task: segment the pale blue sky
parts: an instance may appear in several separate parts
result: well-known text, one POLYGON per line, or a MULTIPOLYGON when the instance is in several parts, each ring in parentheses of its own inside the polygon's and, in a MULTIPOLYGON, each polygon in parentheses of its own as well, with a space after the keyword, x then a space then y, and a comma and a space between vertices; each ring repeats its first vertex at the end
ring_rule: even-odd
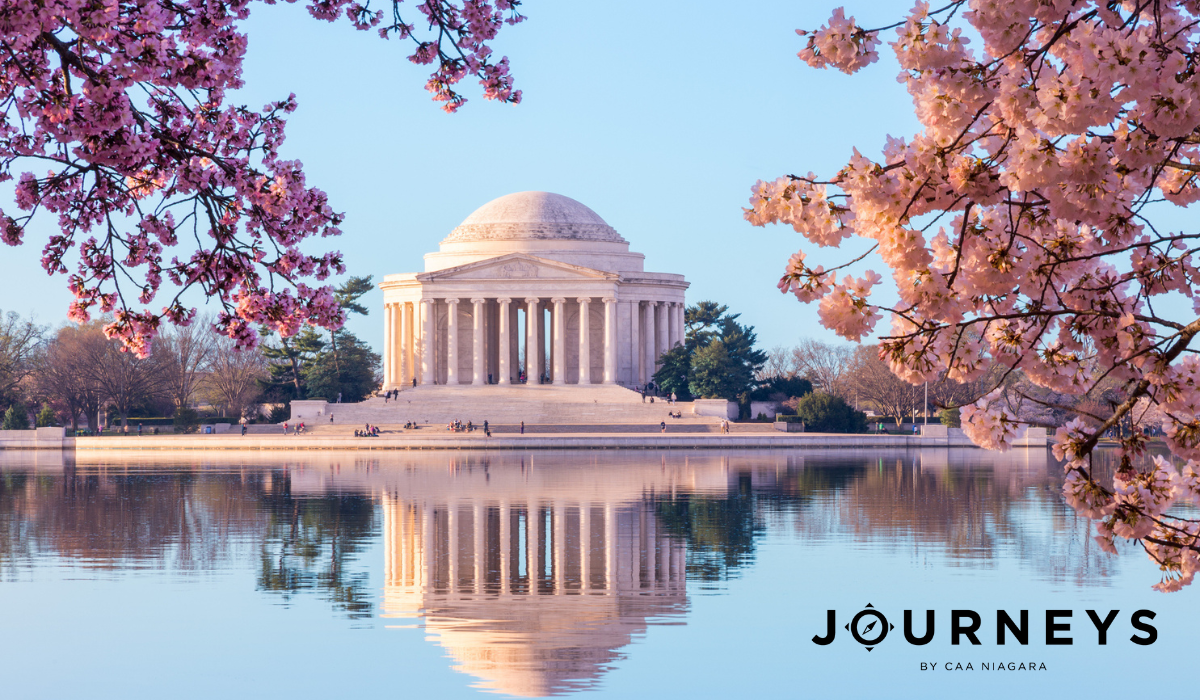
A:
MULTIPOLYGON (((333 246, 345 252, 350 274, 382 275, 423 269, 422 257, 476 207, 514 190, 546 190, 573 197, 594 209, 646 256, 647 270, 684 273, 691 283, 689 303, 709 298, 729 305, 757 329, 763 347, 793 343, 804 335, 834 339, 817 321, 816 310, 777 293, 775 283, 801 239, 788 228, 755 229, 740 218, 753 182, 791 172, 833 174, 856 146, 871 156, 879 152, 886 134, 909 135, 919 128, 890 56, 856 76, 810 69, 794 56, 803 44, 793 29, 818 27, 838 3, 766 1, 649 3, 613 0, 602 4, 530 0, 523 6, 528 22, 504 29, 494 48, 509 57, 525 102, 513 107, 484 101, 473 84, 465 89, 470 103, 457 115, 443 114, 422 89, 427 71, 404 60, 410 48, 345 25, 313 21, 301 5, 254 6, 247 28, 250 41, 241 100, 255 108, 295 91, 300 107, 290 120, 284 156, 303 160, 310 183, 329 192, 334 208, 348 213, 343 237, 309 247, 333 246)), ((47 278, 38 264, 41 243, 34 234, 22 248, 5 248, 0 260, 0 308, 35 314, 45 323, 59 324, 70 300, 63 277, 47 278)), ((907 2, 858 2, 848 8, 868 25, 887 24, 910 6, 907 2)), ((377 310, 369 319, 353 319, 350 327, 378 348, 383 326, 377 310)), ((810 260, 845 260, 845 251, 818 251, 810 260)), ((0 207, 11 208, 11 190, 0 191, 0 207)), ((376 291, 367 303, 377 309, 381 297, 376 291)))

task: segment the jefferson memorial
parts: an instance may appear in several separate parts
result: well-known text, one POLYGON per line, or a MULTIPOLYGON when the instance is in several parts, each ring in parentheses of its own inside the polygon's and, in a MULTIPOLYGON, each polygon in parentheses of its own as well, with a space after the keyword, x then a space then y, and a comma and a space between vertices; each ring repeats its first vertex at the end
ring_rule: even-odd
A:
POLYGON ((384 390, 424 385, 603 384, 635 387, 651 380, 660 355, 683 340, 685 291, 689 285, 682 275, 644 271, 644 255, 629 250, 629 243, 590 208, 566 196, 545 192, 520 192, 494 199, 471 214, 440 243, 438 251, 425 255, 425 272, 386 275, 380 286, 384 293, 384 390))

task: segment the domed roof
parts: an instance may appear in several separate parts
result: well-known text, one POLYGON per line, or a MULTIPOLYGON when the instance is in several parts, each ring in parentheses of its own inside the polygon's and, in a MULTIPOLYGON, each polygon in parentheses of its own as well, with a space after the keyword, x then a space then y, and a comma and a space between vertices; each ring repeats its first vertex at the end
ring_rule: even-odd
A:
POLYGON ((562 195, 546 192, 529 191, 510 194, 491 201, 477 209, 452 231, 442 243, 455 243, 472 241, 550 239, 626 243, 624 239, 596 213, 578 201, 562 195))

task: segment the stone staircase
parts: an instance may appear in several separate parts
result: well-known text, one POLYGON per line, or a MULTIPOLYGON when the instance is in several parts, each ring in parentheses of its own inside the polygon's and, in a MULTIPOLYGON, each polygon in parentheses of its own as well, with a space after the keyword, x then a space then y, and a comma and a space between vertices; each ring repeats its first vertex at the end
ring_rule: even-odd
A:
POLYGON ((441 427, 454 420, 479 424, 486 420, 503 430, 502 426, 518 426, 522 420, 529 426, 656 426, 665 420, 670 428, 713 426, 719 425, 719 418, 693 415, 691 402, 681 402, 671 405, 660 397, 652 404, 648 396, 644 404, 640 394, 619 386, 605 385, 577 386, 530 385, 502 386, 498 385, 470 386, 418 385, 401 391, 396 399, 386 401, 381 397, 373 397, 361 403, 328 405, 321 416, 293 416, 293 420, 304 420, 311 430, 323 432, 331 428, 346 427, 352 429, 364 425, 401 425, 410 421, 441 427), (678 419, 668 418, 668 412, 679 412, 683 416, 678 419))

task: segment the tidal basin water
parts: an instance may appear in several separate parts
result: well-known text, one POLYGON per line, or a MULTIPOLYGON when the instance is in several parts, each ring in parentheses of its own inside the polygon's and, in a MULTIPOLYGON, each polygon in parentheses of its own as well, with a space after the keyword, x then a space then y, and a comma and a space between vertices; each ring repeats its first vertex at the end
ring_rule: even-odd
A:
POLYGON ((1060 496, 1061 470, 1043 449, 997 455, 977 450, 730 452, 706 451, 153 453, 83 455, 0 451, 0 698, 461 698, 485 695, 678 698, 807 697, 1049 697, 1053 694, 1190 693, 1200 624, 1200 589, 1165 595, 1150 590, 1160 575, 1140 550, 1105 556, 1060 496), (895 627, 869 651, 841 627, 869 604, 895 627), (1029 644, 996 645, 997 609, 1029 612, 1029 644), (950 615, 957 608, 979 613, 979 646, 951 643, 950 615), (927 609, 936 612, 933 641, 916 647, 902 635, 904 610, 912 610, 921 636, 927 609), (1067 633, 1073 644, 1047 646, 1045 612, 1072 610, 1067 633), (1140 609, 1154 610, 1155 644, 1134 645, 1131 615, 1140 609), (1120 610, 1101 646, 1085 610, 1120 610), (830 645, 813 644, 812 636, 826 634, 827 610, 836 610, 838 635, 830 645), (1008 662, 1037 666, 1037 671, 1008 670, 1008 662))

